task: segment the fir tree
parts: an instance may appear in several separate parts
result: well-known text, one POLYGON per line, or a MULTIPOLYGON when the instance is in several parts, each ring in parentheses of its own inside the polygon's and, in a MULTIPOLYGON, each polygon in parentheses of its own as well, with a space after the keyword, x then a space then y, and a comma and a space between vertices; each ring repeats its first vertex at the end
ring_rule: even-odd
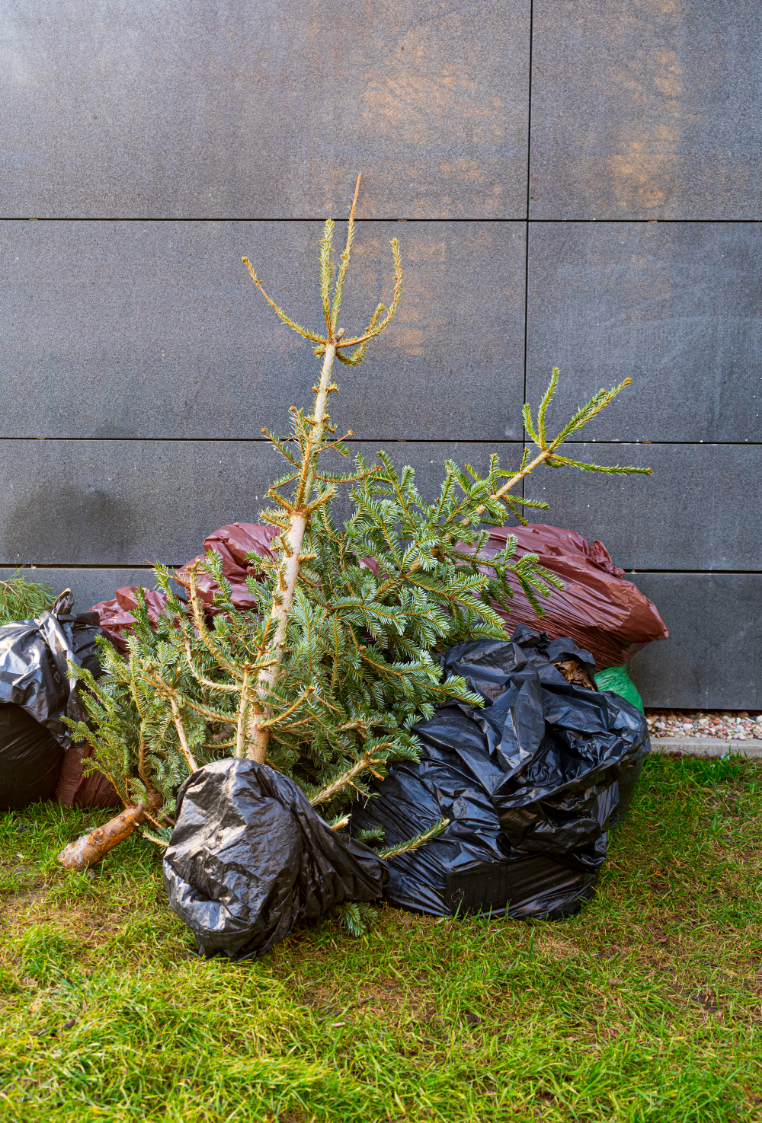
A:
POLYGON ((412 726, 450 696, 479 705, 462 678, 442 681, 438 653, 468 637, 506 638, 504 623, 495 606, 509 608, 512 579, 518 582, 536 609, 560 582, 530 555, 515 559, 515 538, 489 561, 480 555, 491 526, 504 524, 509 514, 524 522, 524 509, 548 507, 515 494, 516 485, 540 465, 622 474, 650 470, 589 464, 565 457, 560 450, 631 381, 598 393, 551 439, 546 432, 546 414, 559 378, 555 369, 535 420, 525 406, 524 423, 537 452, 526 450, 518 470, 503 469, 494 454, 485 475, 447 460, 439 496, 429 504, 419 495, 411 467, 399 471, 383 452, 374 465, 357 456, 348 473, 327 470, 325 453, 351 456, 345 438, 337 439, 328 411, 334 361, 357 368, 369 344, 391 323, 403 289, 398 242, 393 240, 394 284, 390 305, 378 305, 364 331, 350 337, 338 323, 355 227, 356 190, 337 271, 333 263, 333 222, 327 221, 320 245, 320 287, 326 331, 318 333, 299 326, 267 294, 247 259, 252 279, 283 323, 309 341, 322 364, 310 413, 291 407, 291 433, 284 438, 263 430, 288 466, 268 492, 272 506, 260 516, 278 529, 273 560, 252 559, 260 568, 259 580, 248 579, 257 608, 243 613, 234 607, 218 556, 211 552, 191 571, 188 606, 172 592, 170 571, 157 565, 156 574, 169 602, 155 633, 141 605, 126 659, 104 646, 105 676, 97 684, 86 673, 83 699, 90 721, 75 730, 94 749, 94 765, 112 781, 127 809, 117 819, 66 848, 60 859, 71 868, 85 868, 140 823, 160 843, 171 835, 177 788, 185 777, 210 760, 229 755, 265 762, 295 779, 338 830, 346 824, 352 801, 365 794, 368 776, 381 776, 392 759, 415 759, 418 747, 412 726), (195 585, 199 570, 213 575, 221 590, 213 623, 209 623, 195 585), (340 526, 331 507, 340 487, 350 493, 352 516, 340 526))

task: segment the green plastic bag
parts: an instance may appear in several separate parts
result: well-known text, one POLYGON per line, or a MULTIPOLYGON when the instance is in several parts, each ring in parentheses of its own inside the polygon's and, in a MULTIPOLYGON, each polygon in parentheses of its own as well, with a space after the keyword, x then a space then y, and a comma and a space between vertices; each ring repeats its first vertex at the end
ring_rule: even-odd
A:
POLYGON ((634 683, 629 677, 625 664, 608 668, 596 673, 594 677, 596 684, 601 691, 609 691, 617 694, 635 706, 644 713, 644 706, 640 695, 634 683))

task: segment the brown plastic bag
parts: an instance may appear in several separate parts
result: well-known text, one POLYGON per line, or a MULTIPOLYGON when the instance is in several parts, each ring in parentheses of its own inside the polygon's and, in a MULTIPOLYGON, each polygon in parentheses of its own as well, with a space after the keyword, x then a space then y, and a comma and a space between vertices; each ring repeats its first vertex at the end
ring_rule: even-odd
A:
MULTIPOLYGON (((81 808, 96 807, 113 807, 122 804, 118 794, 108 779, 96 770, 83 776, 83 764, 92 754, 91 747, 79 743, 66 750, 55 794, 56 801, 65 806, 81 808)), ((98 603, 89 611, 97 613, 103 632, 121 654, 127 651, 126 635, 130 633, 135 622, 133 613, 137 606, 137 592, 142 587, 150 622, 155 624, 163 610, 167 598, 163 592, 138 586, 128 586, 117 589, 113 599, 98 603)))
MULTIPOLYGON (((516 536, 518 557, 530 552, 538 553, 541 563, 564 580, 565 590, 556 590, 544 605, 546 616, 538 618, 520 587, 513 581, 514 596, 508 621, 512 629, 521 622, 554 638, 569 636, 593 654, 598 670, 621 665, 650 641, 667 638, 669 633, 657 608, 630 582, 623 579, 625 571, 615 566, 608 552, 599 540, 590 545, 578 532, 541 524, 523 526, 492 528, 485 553, 502 550, 509 534, 516 536)), ((221 556, 224 575, 231 585, 233 603, 240 609, 254 608, 254 601, 247 587, 245 578, 258 575, 257 567, 246 559, 253 553, 271 559, 270 543, 278 532, 274 527, 256 524, 236 523, 223 526, 205 539, 204 549, 213 549, 221 556)), ((123 635, 134 624, 135 586, 117 589, 115 599, 95 605, 92 610, 99 613, 101 627, 121 651, 127 650, 123 635)), ((197 587, 208 612, 214 613, 213 598, 219 591, 216 581, 208 574, 199 574, 197 587)), ((154 623, 167 601, 163 593, 144 588, 149 618, 154 623)), ((189 562, 176 573, 175 580, 187 589, 189 562)), ((360 563, 375 569, 375 563, 369 559, 360 563)))
MULTIPOLYGON (((204 539, 204 551, 211 549, 218 553, 222 560, 223 574, 232 586, 232 599, 237 608, 244 610, 255 607, 255 602, 246 585, 246 578, 250 575, 257 576, 259 571, 247 561, 247 554, 255 553, 268 558, 273 556, 269 548, 269 541, 278 533, 275 528, 258 524, 235 523, 222 527, 204 539)), ((126 637, 134 627, 138 586, 126 586, 117 590, 113 599, 96 604, 90 611, 98 613, 101 627, 117 649, 124 654, 127 650, 126 637)), ((149 619, 153 626, 166 606, 167 598, 162 591, 142 587, 149 619)), ((207 611, 214 615, 213 598, 220 591, 216 582, 209 574, 199 573, 197 579, 197 589, 207 611)), ((185 589, 189 586, 188 570, 195 560, 204 560, 204 553, 175 572, 174 580, 185 589)))
MULTIPOLYGON (((257 524, 235 523, 223 526, 205 539, 204 550, 213 549, 221 556, 224 575, 231 584, 233 603, 241 610, 254 608, 255 602, 246 585, 246 576, 257 575, 258 570, 247 561, 247 555, 253 553, 272 558, 269 543, 278 532, 275 528, 257 524)), ((65 755, 56 791, 56 799, 67 807, 110 807, 121 803, 111 783, 97 771, 83 777, 83 763, 91 752, 81 744, 71 748, 65 755)), ((134 627, 138 586, 126 586, 117 590, 113 599, 95 604, 91 610, 98 614, 102 629, 117 649, 124 654, 127 650, 126 637, 134 627)), ((149 619, 154 626, 168 601, 164 592, 142 587, 149 619)), ((220 591, 217 583, 207 574, 200 573, 196 585, 207 612, 214 615, 213 598, 220 591)), ((182 587, 188 587, 188 562, 175 575, 175 579, 182 587)))
POLYGON ((615 566, 607 550, 599 540, 591 545, 576 531, 541 524, 523 526, 493 528, 483 553, 489 555, 503 549, 509 534, 517 539, 516 557, 536 552, 541 563, 564 581, 564 590, 553 590, 551 597, 541 602, 546 614, 539 619, 518 583, 511 581, 515 598, 510 602, 511 612, 506 617, 512 630, 519 624, 526 624, 534 630, 546 632, 551 638, 570 637, 593 655, 598 670, 621 665, 647 643, 668 637, 668 630, 656 606, 633 584, 623 579, 625 571, 615 566))
MULTIPOLYGON (((274 556, 268 545, 279 532, 275 527, 237 522, 223 526, 205 539, 204 550, 214 550, 221 557, 223 574, 230 584, 232 592, 231 600, 237 609, 244 610, 254 608, 256 603, 245 582, 248 576, 257 577, 261 571, 247 560, 247 555, 256 554, 269 560, 274 556)), ((201 573, 196 580, 198 592, 208 611, 214 612, 213 599, 220 592, 217 583, 210 575, 201 573)), ((175 575, 175 580, 186 589, 189 585, 188 570, 195 560, 203 560, 203 554, 185 565, 175 575)))
POLYGON ((145 597, 146 607, 151 625, 155 624, 163 611, 167 598, 163 592, 139 586, 126 586, 116 590, 115 597, 111 600, 97 603, 90 611, 98 613, 101 628, 117 649, 124 654, 127 650, 125 634, 129 634, 135 622, 134 611, 137 607, 137 592, 141 587, 145 597))
POLYGON ((122 802, 112 784, 102 773, 94 771, 87 776, 83 776, 83 764, 92 754, 92 747, 81 744, 74 744, 65 752, 55 792, 57 802, 69 808, 110 807, 120 806, 122 802))

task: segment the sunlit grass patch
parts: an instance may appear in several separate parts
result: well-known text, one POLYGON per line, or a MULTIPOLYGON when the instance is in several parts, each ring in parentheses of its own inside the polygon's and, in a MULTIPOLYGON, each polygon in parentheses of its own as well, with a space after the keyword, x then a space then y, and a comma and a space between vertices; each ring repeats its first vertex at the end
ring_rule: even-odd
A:
POLYGON ((43 806, 0 818, 0 865, 3 927, 0 931, 0 1119, 32 1121, 258 1121, 356 1123, 378 1120, 668 1122, 762 1120, 762 957, 760 831, 762 824, 762 769, 753 762, 649 758, 628 823, 615 832, 597 896, 574 920, 554 924, 469 919, 443 922, 386 909, 370 933, 354 940, 331 918, 299 930, 261 961, 241 964, 197 959, 191 935, 167 908, 156 849, 135 838, 111 852, 93 877, 68 873, 54 863, 59 848, 101 816, 43 806))

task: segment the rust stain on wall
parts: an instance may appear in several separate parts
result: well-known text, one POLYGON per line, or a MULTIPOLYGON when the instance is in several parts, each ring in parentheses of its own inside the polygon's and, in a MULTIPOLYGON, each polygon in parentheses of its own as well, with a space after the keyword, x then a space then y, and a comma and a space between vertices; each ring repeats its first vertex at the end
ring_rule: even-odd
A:
POLYGON ((660 43, 638 51, 617 78, 619 85, 627 91, 633 112, 625 118, 626 124, 619 136, 618 151, 611 154, 607 162, 618 207, 626 213, 634 209, 656 210, 664 207, 679 186, 682 171, 681 142, 685 124, 690 115, 682 102, 683 86, 678 31, 682 14, 680 0, 640 0, 628 14, 629 31, 637 31, 634 40, 660 43))

